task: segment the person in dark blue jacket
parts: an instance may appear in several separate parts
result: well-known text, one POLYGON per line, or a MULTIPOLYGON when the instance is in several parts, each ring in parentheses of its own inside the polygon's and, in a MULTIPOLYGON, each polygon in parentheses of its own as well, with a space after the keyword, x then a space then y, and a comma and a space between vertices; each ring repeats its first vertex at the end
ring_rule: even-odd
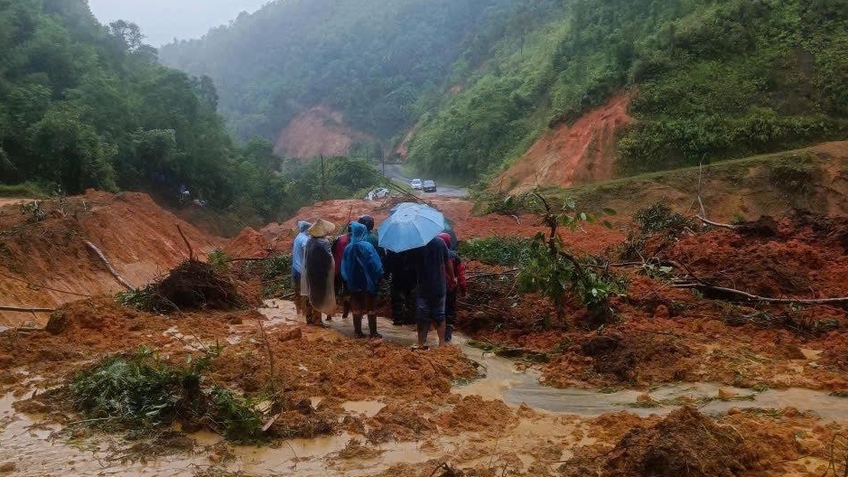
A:
POLYGON ((362 316, 367 313, 370 339, 383 338, 377 331, 376 314, 374 310, 380 280, 383 274, 383 267, 376 248, 367 240, 368 231, 366 226, 358 222, 351 222, 351 241, 345 248, 342 261, 341 272, 346 288, 350 292, 353 315, 354 330, 357 338, 366 337, 362 331, 362 316))

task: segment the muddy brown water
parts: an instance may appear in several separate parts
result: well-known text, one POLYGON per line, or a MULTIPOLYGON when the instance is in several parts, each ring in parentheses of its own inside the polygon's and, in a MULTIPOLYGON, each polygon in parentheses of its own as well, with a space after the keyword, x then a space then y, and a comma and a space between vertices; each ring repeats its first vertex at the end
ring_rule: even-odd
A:
MULTIPOLYGON (((454 386, 454 392, 463 395, 479 395, 487 399, 500 399, 515 407, 523 403, 540 412, 538 418, 522 419, 509 435, 495 440, 477 435, 440 436, 423 442, 389 443, 376 446, 374 455, 346 459, 340 453, 354 438, 364 442, 364 437, 346 433, 312 439, 291 439, 279 447, 235 447, 233 459, 221 464, 213 463, 221 437, 210 433, 192 434, 198 446, 191 452, 151 458, 144 461, 129 459, 125 449, 130 446, 121 435, 96 434, 77 439, 58 433, 59 426, 40 422, 40 417, 17 413, 12 406, 15 399, 10 395, 0 398, 0 468, 13 470, 2 475, 25 476, 62 475, 141 476, 190 476, 214 466, 218 469, 255 475, 289 474, 307 477, 333 475, 357 476, 374 475, 396 463, 419 464, 451 454, 473 442, 488 452, 489 456, 469 457, 461 463, 467 467, 489 462, 500 448, 515 451, 526 470, 536 459, 529 454, 540 438, 561 444, 563 453, 554 460, 568 459, 572 446, 592 444, 592 440, 576 432, 576 420, 569 416, 593 417, 608 412, 628 411, 639 415, 666 414, 678 406, 668 404, 645 408, 636 403, 643 391, 625 390, 604 394, 595 390, 549 388, 539 382, 539 374, 533 370, 519 370, 514 362, 469 346, 465 337, 456 333, 455 342, 469 358, 479 363, 485 375, 470 383, 454 386)), ((848 400, 805 389, 771 390, 761 393, 704 383, 690 383, 659 387, 647 393, 657 403, 673 403, 686 399, 704 401, 701 412, 716 413, 733 408, 794 408, 818 413, 825 421, 848 421, 848 400), (716 400, 721 388, 723 395, 736 394, 737 398, 728 401, 716 400)), ((290 326, 297 321, 293 307, 289 302, 270 301, 260 311, 269 318, 265 329, 290 326)), ((379 319, 379 328, 385 340, 408 346, 415 343, 415 330, 411 327, 395 327, 387 320, 379 319)), ((367 417, 376 414, 384 405, 376 396, 374 401, 347 402, 342 405, 348 413, 367 417)), ((328 326, 345 335, 352 335, 351 321, 335 318, 328 326)), ((319 403, 322 397, 315 397, 312 402, 319 403)), ((435 345, 435 333, 429 343, 435 345)))

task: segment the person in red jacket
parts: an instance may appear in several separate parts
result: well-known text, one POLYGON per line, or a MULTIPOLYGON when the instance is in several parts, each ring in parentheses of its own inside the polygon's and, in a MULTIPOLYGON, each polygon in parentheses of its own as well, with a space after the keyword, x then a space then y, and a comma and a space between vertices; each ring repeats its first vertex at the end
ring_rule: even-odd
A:
MULTIPOLYGON (((335 263, 335 285, 338 299, 342 304, 342 318, 346 319, 351 310, 351 304, 350 295, 346 289, 341 274, 341 269, 343 258, 343 254, 346 247, 351 242, 351 233, 350 224, 348 224, 343 231, 332 243, 332 252, 335 263)), ((327 316, 327 321, 331 321, 331 316, 327 316)))
POLYGON ((442 233, 438 235, 445 243, 449 251, 449 260, 446 266, 451 268, 456 279, 455 283, 448 281, 448 289, 446 298, 445 311, 446 318, 445 341, 450 343, 452 339, 452 330, 456 323, 457 299, 458 295, 466 296, 467 292, 467 280, 465 274, 465 267, 457 253, 451 249, 452 245, 452 241, 450 235, 446 233, 442 233))

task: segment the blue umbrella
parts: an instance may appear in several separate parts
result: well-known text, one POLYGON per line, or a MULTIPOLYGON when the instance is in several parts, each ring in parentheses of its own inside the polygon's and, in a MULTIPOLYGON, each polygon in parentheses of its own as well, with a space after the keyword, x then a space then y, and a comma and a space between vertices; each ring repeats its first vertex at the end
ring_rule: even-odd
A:
POLYGON ((397 208, 379 227, 378 236, 380 246, 391 251, 400 252, 424 246, 445 229, 445 218, 442 213, 428 206, 419 204, 413 204, 397 208))
POLYGON ((390 209, 389 214, 393 214, 400 209, 412 206, 419 206, 422 204, 411 202, 402 202, 404 203, 399 203, 390 209))
MULTIPOLYGON (((454 250, 458 243, 458 239, 452 223, 446 217, 444 223, 442 232, 448 233, 451 236, 452 242, 450 249, 454 250)), ((411 207, 422 206, 422 204, 410 202, 403 202, 396 205, 390 209, 389 213, 393 214, 399 210, 407 207, 411 207)))

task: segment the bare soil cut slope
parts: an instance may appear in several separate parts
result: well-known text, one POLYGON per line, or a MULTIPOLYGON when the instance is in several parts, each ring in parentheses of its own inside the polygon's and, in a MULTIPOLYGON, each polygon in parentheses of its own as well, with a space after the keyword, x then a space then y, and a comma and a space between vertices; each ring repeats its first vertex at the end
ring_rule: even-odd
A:
POLYGON ((601 107, 584 115, 572 124, 560 124, 540 139, 513 165, 492 182, 491 189, 516 193, 524 192, 538 186, 543 187, 551 186, 562 187, 613 179, 614 174, 615 136, 618 129, 631 121, 627 111, 631 98, 625 93, 621 93, 601 107))
MULTIPOLYGON (((90 295, 114 293, 123 289, 86 244, 90 242, 101 250, 121 276, 135 286, 142 286, 187 258, 188 250, 177 228, 181 228, 197 256, 204 259, 208 252, 220 245, 220 240, 206 235, 158 206, 146 194, 134 193, 114 194, 90 191, 83 196, 69 198, 62 204, 56 201, 40 201, 40 208, 45 215, 44 219, 36 222, 31 215, 23 215, 18 205, 0 206, 0 305, 49 308, 90 295)), ((17 325, 33 318, 31 314, 15 313, 0 313, 0 325, 17 325)))
POLYGON ((370 139, 366 134, 356 131, 345 125, 342 113, 323 106, 318 106, 300 114, 287 125, 280 133, 274 149, 275 154, 306 159, 322 155, 327 156, 334 156, 347 155, 352 145, 357 141, 370 139))

